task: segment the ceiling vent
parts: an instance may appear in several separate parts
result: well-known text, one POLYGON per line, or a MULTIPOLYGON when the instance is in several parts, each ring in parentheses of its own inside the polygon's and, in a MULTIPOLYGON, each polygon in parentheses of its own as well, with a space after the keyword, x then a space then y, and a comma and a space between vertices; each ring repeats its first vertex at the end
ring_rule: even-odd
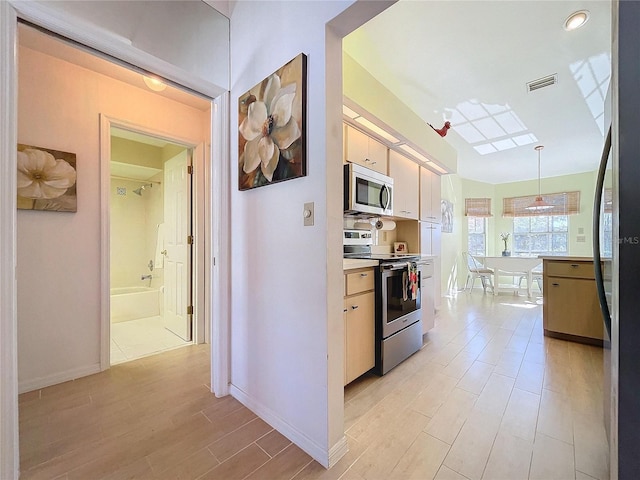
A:
POLYGON ((552 75, 546 76, 533 81, 527 83, 527 91, 530 93, 536 90, 546 87, 554 85, 557 83, 557 73, 552 75))

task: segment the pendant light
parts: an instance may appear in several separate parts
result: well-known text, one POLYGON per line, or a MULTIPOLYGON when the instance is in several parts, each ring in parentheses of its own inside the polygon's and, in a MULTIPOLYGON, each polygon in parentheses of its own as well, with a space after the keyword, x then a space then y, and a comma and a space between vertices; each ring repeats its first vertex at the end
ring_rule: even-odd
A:
POLYGON ((535 199, 533 203, 524 208, 530 211, 545 211, 553 208, 553 206, 544 201, 541 195, 541 187, 540 162, 541 150, 545 147, 542 145, 538 145, 534 148, 538 153, 538 194, 535 199))

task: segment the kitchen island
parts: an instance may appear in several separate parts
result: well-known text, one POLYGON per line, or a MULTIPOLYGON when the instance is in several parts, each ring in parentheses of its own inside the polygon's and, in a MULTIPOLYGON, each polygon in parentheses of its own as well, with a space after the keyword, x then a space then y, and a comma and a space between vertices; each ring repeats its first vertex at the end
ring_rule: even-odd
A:
POLYGON ((545 335, 562 339, 602 346, 604 337, 604 327, 597 295, 594 272, 593 258, 587 257, 571 257, 543 256, 543 326, 545 335))

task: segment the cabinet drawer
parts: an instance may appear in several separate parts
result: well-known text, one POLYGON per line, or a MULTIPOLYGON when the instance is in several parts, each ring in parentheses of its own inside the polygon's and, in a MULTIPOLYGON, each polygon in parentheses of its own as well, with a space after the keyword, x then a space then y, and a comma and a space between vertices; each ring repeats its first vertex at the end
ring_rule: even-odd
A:
POLYGON ((593 262, 583 261, 567 262, 549 261, 544 264, 544 274, 548 276, 553 276, 577 278, 583 278, 594 279, 594 273, 593 262))
POLYGON ((346 294, 351 295, 374 289, 374 273, 373 269, 369 269, 346 274, 346 294))

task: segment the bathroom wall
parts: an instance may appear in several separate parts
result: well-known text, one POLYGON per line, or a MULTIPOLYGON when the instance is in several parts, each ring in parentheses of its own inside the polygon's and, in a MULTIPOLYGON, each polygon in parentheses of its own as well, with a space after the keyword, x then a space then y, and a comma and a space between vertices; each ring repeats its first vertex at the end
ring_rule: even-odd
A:
MULTIPOLYGON (((152 183, 153 187, 148 187, 143 191, 141 197, 132 192, 144 183, 136 180, 125 180, 116 177, 111 179, 110 193, 111 201, 111 263, 111 287, 148 286, 159 288, 163 283, 163 269, 159 268, 149 271, 148 262, 153 259, 155 265, 155 256, 157 232, 157 225, 163 222, 163 191, 161 183, 152 183), (141 275, 152 274, 154 279, 141 281, 141 275)), ((162 181, 162 172, 153 178, 162 181)))

